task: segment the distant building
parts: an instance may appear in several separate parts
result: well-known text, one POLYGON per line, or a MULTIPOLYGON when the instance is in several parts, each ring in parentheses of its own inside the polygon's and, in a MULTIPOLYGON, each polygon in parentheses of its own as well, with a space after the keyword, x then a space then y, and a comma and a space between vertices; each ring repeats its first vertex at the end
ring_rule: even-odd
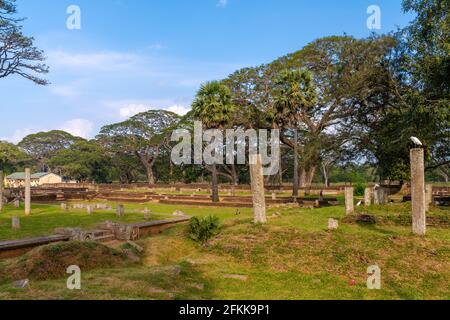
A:
MULTIPOLYGON (((31 175, 31 187, 37 187, 46 184, 55 184, 62 183, 62 177, 58 175, 51 173, 36 173, 31 175)), ((25 186, 25 172, 19 172, 10 175, 5 178, 5 183, 6 187, 13 188, 19 188, 25 186)))

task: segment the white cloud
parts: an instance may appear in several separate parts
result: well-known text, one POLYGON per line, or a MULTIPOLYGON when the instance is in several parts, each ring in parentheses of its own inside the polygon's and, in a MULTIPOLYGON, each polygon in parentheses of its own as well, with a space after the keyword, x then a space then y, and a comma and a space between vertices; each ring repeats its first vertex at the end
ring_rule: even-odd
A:
POLYGON ((219 7, 225 8, 228 4, 228 0, 219 0, 218 4, 216 5, 219 7))
POLYGON ((94 128, 94 124, 90 121, 85 119, 73 119, 64 122, 57 127, 49 128, 40 127, 28 128, 24 128, 18 129, 14 132, 12 136, 8 137, 4 137, 0 138, 2 140, 10 142, 16 144, 20 142, 26 136, 40 132, 47 132, 53 130, 60 130, 65 131, 75 136, 87 139, 91 137, 94 128))
POLYGON ((190 108, 182 105, 174 105, 170 107, 167 110, 175 113, 182 116, 186 115, 190 110, 190 108))
POLYGON ((70 71, 81 72, 88 72, 90 73, 98 71, 105 72, 109 72, 124 71, 136 68, 139 64, 141 57, 138 55, 131 53, 109 52, 85 53, 73 53, 61 50, 57 50, 48 52, 48 63, 51 67, 64 72, 70 71))
POLYGON ((129 118, 139 113, 147 111, 151 109, 148 105, 142 104, 130 104, 126 106, 121 108, 120 108, 119 112, 121 117, 124 118, 129 118))
POLYGON ((75 86, 67 85, 52 85, 48 88, 53 95, 62 97, 67 98, 74 98, 79 96, 80 94, 78 90, 75 86))
POLYGON ((87 139, 91 137, 93 131, 94 125, 91 121, 84 119, 74 119, 67 121, 62 124, 59 129, 67 132, 75 136, 87 139))
POLYGON ((12 136, 8 137, 4 137, 0 138, 0 140, 7 141, 16 144, 18 143, 25 137, 36 132, 35 130, 28 128, 21 128, 23 129, 18 129, 14 132, 12 136))
POLYGON ((165 46, 160 43, 153 43, 155 44, 150 44, 152 45, 148 46, 149 49, 154 50, 160 50, 165 49, 165 46))
POLYGON ((190 111, 191 98, 179 98, 177 99, 160 99, 138 100, 107 101, 103 101, 102 104, 106 107, 112 110, 113 113, 116 112, 116 117, 122 120, 129 118, 139 113, 148 111, 149 110, 167 110, 176 113, 180 115, 184 115, 190 111))

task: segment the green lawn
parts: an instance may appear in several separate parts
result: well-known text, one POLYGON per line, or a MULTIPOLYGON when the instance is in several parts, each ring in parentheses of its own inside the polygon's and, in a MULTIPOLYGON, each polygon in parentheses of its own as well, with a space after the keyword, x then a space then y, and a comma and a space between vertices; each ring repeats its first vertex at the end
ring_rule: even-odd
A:
MULTIPOLYGON (((66 289, 66 279, 53 279, 45 281, 31 281, 30 288, 25 290, 14 289, 8 281, 0 285, 0 299, 40 298, 45 299, 450 299, 450 233, 448 228, 430 228, 425 238, 411 236, 410 227, 392 224, 386 225, 371 225, 347 224, 341 221, 339 230, 332 232, 326 230, 328 218, 344 219, 344 207, 334 207, 318 209, 274 208, 269 210, 269 223, 264 226, 253 226, 251 209, 243 209, 238 217, 233 208, 202 208, 189 207, 181 209, 188 214, 202 216, 214 214, 220 218, 224 226, 220 234, 205 247, 200 246, 187 238, 185 225, 176 226, 160 235, 145 239, 141 239, 138 243, 145 248, 141 263, 125 268, 94 270, 82 274, 82 290, 74 292, 66 289), (382 272, 382 290, 373 291, 366 288, 366 269, 372 265, 378 265, 382 272)), ((55 206, 35 206, 32 217, 22 219, 23 229, 19 234, 12 234, 9 229, 10 217, 15 214, 9 210, 0 216, 0 237, 5 239, 13 237, 41 234, 59 225, 88 227, 104 220, 115 219, 114 213, 99 213, 89 216, 83 212, 63 213, 55 206)), ((409 214, 409 206, 404 204, 393 204, 388 206, 357 209, 361 213, 392 216, 409 214)), ((180 206, 150 205, 152 212, 163 214, 170 214, 180 206)), ((434 208, 430 215, 448 218, 450 210, 434 208)), ((142 213, 130 213, 124 218, 128 221, 141 220, 142 213)), ((142 210, 143 205, 128 205, 127 212, 142 210)), ((154 215, 159 219, 165 215, 154 215)))

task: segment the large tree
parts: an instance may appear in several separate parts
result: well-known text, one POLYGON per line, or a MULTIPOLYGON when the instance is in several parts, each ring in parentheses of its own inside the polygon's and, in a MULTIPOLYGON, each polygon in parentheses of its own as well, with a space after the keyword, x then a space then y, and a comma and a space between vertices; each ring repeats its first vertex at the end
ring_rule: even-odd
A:
POLYGON ((304 153, 298 147, 298 129, 304 123, 305 115, 309 114, 311 110, 317 101, 317 95, 316 88, 313 82, 313 77, 310 72, 302 70, 286 70, 280 74, 275 81, 272 95, 274 101, 272 111, 272 118, 278 128, 283 130, 283 140, 292 146, 294 151, 294 177, 293 196, 298 198, 299 192, 299 173, 298 160, 299 156, 304 156, 304 153), (289 134, 293 140, 288 141, 289 134))
POLYGON ((405 95, 411 107, 404 122, 407 134, 412 133, 421 138, 430 150, 430 157, 427 166, 429 170, 443 166, 448 168, 450 162, 450 51, 450 0, 403 0, 404 11, 416 13, 416 19, 404 30, 402 39, 406 47, 405 62, 400 66, 407 71, 407 76, 403 79, 409 89, 405 95))
POLYGON ((145 169, 149 184, 156 184, 154 168, 162 149, 167 143, 170 131, 174 128, 181 118, 175 113, 163 110, 151 110, 136 115, 129 119, 123 122, 106 126, 102 128, 97 138, 110 152, 117 154, 123 157, 137 157, 145 169))
MULTIPOLYGON (((201 121, 206 129, 215 129, 223 131, 230 125, 234 115, 235 108, 232 102, 231 92, 227 86, 222 83, 217 81, 213 81, 202 85, 192 106, 194 119, 201 121)), ((218 178, 219 174, 218 169, 218 164, 213 164, 206 167, 211 171, 212 177, 212 198, 213 202, 219 202, 219 183, 218 178)))
POLYGON ((29 159, 26 154, 13 144, 5 141, 0 141, 0 170, 1 170, 7 173, 11 173, 20 169, 18 168, 29 159))
POLYGON ((410 141, 411 136, 419 137, 427 149, 426 166, 428 170, 444 171, 444 177, 450 163, 450 96, 449 81, 450 65, 449 0, 404 0, 404 10, 416 12, 416 18, 408 27, 395 34, 395 45, 383 59, 382 64, 389 72, 378 79, 384 79, 386 90, 374 95, 361 106, 356 123, 360 129, 360 149, 367 152, 367 158, 374 160, 381 178, 405 181, 409 180, 410 171, 409 164, 409 149, 413 146, 410 141))
POLYGON ((300 156, 299 180, 302 187, 310 186, 321 162, 322 154, 328 150, 336 151, 345 146, 349 147, 355 137, 354 132, 355 114, 370 101, 383 98, 383 94, 390 95, 389 71, 387 66, 383 64, 385 58, 396 44, 395 39, 388 37, 374 37, 359 40, 348 36, 333 36, 316 40, 298 51, 283 57, 269 64, 237 71, 225 81, 232 91, 235 103, 238 107, 236 114, 240 114, 243 124, 249 127, 270 129, 277 124, 282 130, 282 142, 298 152, 300 156), (312 75, 311 84, 317 96, 315 103, 305 108, 293 108, 285 107, 277 111, 277 107, 285 105, 290 100, 302 107, 302 95, 308 96, 304 91, 305 79, 298 78, 293 81, 287 76, 280 80, 280 76, 286 70, 306 70, 312 75), (297 129, 298 139, 294 138, 297 129), (300 97, 299 104, 295 101, 300 97))
POLYGON ((48 84, 48 81, 39 77, 38 75, 48 73, 48 68, 43 62, 45 59, 44 53, 33 45, 34 39, 23 34, 20 24, 24 19, 14 17, 17 11, 15 0, 0 0, 0 78, 5 78, 11 75, 17 75, 32 81, 37 84, 42 85, 48 84))
POLYGON ((65 177, 82 182, 88 182, 105 183, 110 181, 110 159, 105 155, 105 151, 100 145, 93 141, 78 141, 72 145, 67 149, 63 149, 57 152, 52 158, 49 163, 52 168, 65 177))
POLYGON ((84 139, 72 135, 64 131, 56 130, 53 131, 36 133, 27 136, 17 145, 36 162, 39 170, 44 172, 51 171, 49 164, 50 159, 60 150, 67 149, 75 143, 80 141, 84 141, 84 139))

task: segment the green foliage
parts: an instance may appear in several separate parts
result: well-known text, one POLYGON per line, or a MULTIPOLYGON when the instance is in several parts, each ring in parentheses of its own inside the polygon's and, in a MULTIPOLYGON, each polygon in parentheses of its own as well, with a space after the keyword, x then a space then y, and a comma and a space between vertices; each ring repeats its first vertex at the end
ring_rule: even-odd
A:
MULTIPOLYGON (((123 122, 105 126, 101 129, 100 133, 96 138, 99 142, 111 156, 120 160, 126 160, 126 158, 134 158, 138 159, 146 172, 149 184, 153 184, 156 182, 153 169, 160 156, 163 147, 167 142, 170 132, 177 124, 180 120, 179 116, 172 112, 161 110, 151 110, 146 112, 140 113, 123 122)), ((129 167, 130 163, 123 163, 123 161, 119 161, 117 166, 129 167)), ((130 170, 126 175, 130 175, 130 170)))
POLYGON ((212 216, 202 218, 194 217, 190 220, 188 228, 189 230, 189 235, 191 239, 199 243, 204 244, 206 243, 216 235, 220 232, 220 221, 218 217, 212 216))
POLYGON ((13 171, 18 171, 18 167, 24 163, 28 158, 26 154, 13 144, 4 141, 0 141, 0 170, 3 170, 7 174, 15 172, 13 171))
POLYGON ((69 149, 64 149, 56 153, 49 163, 52 168, 56 169, 66 177, 82 182, 90 181, 94 181, 98 183, 105 183, 109 181, 110 159, 105 155, 105 151, 99 145, 94 142, 80 141, 69 147, 69 149))
POLYGON ((275 82, 274 91, 273 93, 275 102, 275 108, 273 116, 274 120, 281 124, 282 127, 292 128, 293 124, 297 123, 301 114, 308 113, 313 106, 317 103, 317 97, 316 88, 313 82, 313 76, 311 72, 303 70, 286 70, 279 75, 275 82))
POLYGON ((28 135, 18 144, 19 148, 36 161, 38 165, 38 170, 45 172, 49 170, 49 161, 59 151, 67 149, 77 142, 86 141, 80 137, 76 137, 64 131, 54 130, 55 131, 44 132, 28 135))
POLYGON ((44 74, 48 73, 49 69, 46 65, 42 63, 46 58, 43 52, 35 47, 33 43, 35 39, 25 36, 22 32, 22 27, 20 24, 24 19, 15 17, 17 10, 15 0, 0 0, 0 79, 5 78, 12 75, 16 75, 32 81, 39 85, 46 85, 49 83, 47 80, 37 77, 36 74, 44 74))
POLYGON ((356 196, 364 196, 365 190, 367 186, 366 185, 362 183, 359 183, 354 186, 354 191, 356 196))
POLYGON ((201 87, 192 106, 194 117, 202 122, 208 128, 224 128, 231 123, 234 113, 235 108, 232 102, 232 97, 231 92, 227 86, 217 81, 213 81, 205 84, 201 87))

